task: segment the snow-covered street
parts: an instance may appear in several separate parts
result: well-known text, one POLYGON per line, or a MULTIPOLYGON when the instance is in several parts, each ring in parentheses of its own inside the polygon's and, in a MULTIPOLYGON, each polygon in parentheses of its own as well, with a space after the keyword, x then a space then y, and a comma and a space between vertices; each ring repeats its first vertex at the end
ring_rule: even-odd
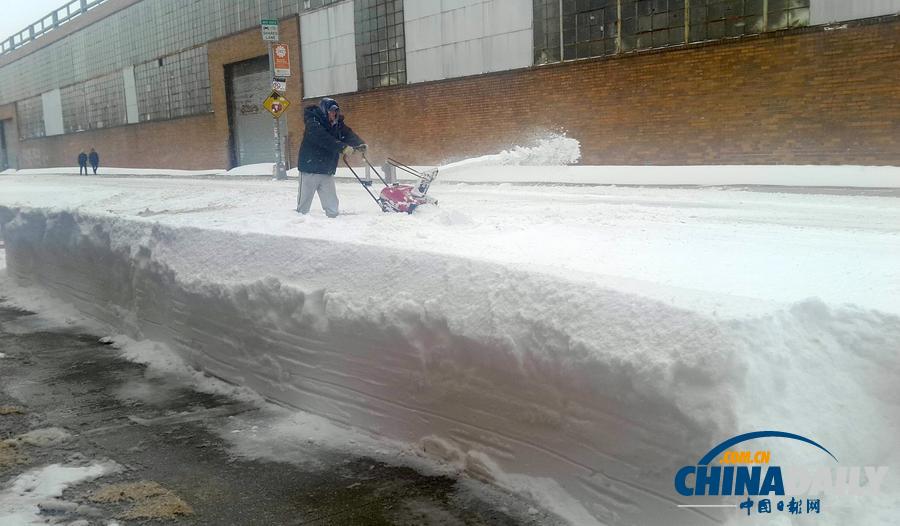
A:
MULTIPOLYGON (((849 303, 900 313, 900 253, 900 207, 895 197, 817 192, 761 192, 722 188, 686 188, 435 184, 431 193, 441 201, 438 208, 421 210, 413 216, 383 214, 356 183, 344 181, 337 183, 344 213, 339 221, 328 221, 316 203, 308 218, 295 214, 296 181, 276 182, 266 180, 101 178, 15 176, 3 178, 0 205, 75 210, 84 213, 125 217, 140 222, 376 246, 408 252, 417 251, 493 262, 576 281, 583 280, 681 303, 695 299, 695 292, 713 292, 714 303, 731 304, 722 295, 788 303, 814 297, 830 303, 849 303)), ((296 269, 281 260, 267 268, 251 267, 243 277, 290 276, 296 269)), ((179 271, 204 273, 205 268, 191 267, 179 271)))
MULTIPOLYGON (((775 190, 436 183, 429 192, 441 202, 408 215, 382 213, 356 183, 338 182, 342 216, 328 220, 317 206, 305 218, 295 213, 296 183, 253 179, 126 178, 29 175, 0 177, 0 221, 4 226, 10 277, 21 285, 35 285, 72 306, 116 339, 154 342, 169 348, 192 366, 294 408, 360 429, 377 439, 411 445, 473 477, 526 496, 575 524, 696 524, 725 522, 734 515, 677 510, 670 477, 676 466, 692 461, 720 439, 748 430, 788 428, 826 443, 842 462, 900 464, 888 438, 900 434, 900 402, 895 385, 900 366, 900 201, 892 192, 775 190)), ((869 503, 867 516, 832 509, 827 523, 883 524, 900 501, 896 477, 890 495, 869 503)))

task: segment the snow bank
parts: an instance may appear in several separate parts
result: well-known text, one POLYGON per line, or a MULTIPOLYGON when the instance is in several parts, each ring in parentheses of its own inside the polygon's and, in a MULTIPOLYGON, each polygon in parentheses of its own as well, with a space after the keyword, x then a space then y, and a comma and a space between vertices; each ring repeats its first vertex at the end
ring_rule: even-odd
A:
MULTIPOLYGON (((477 478, 535 496, 545 502, 578 502, 558 509, 576 523, 694 525, 718 522, 709 512, 676 511, 671 474, 722 439, 744 431, 775 428, 817 438, 847 464, 899 463, 890 437, 900 434, 900 402, 895 385, 899 373, 900 317, 859 307, 804 300, 757 317, 723 318, 602 286, 479 260, 371 245, 170 226, 113 216, 73 212, 0 208, 7 246, 8 272, 22 284, 38 283, 102 324, 133 338, 164 343, 195 367, 282 403, 385 438, 411 443, 477 478), (840 413, 840 423, 820 416, 840 413)), ((855 509, 827 515, 835 524, 868 523, 855 509)))

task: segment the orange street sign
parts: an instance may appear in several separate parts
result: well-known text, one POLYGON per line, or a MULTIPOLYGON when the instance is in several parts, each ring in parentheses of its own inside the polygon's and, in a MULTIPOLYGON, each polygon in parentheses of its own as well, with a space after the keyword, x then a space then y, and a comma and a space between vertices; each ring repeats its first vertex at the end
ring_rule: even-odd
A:
POLYGON ((289 48, 287 44, 283 43, 277 43, 273 45, 274 76, 279 77, 287 77, 291 75, 289 52, 289 48))
POLYGON ((271 95, 264 100, 263 104, 264 108, 272 114, 274 118, 279 118, 290 105, 289 101, 276 91, 273 91, 271 95))

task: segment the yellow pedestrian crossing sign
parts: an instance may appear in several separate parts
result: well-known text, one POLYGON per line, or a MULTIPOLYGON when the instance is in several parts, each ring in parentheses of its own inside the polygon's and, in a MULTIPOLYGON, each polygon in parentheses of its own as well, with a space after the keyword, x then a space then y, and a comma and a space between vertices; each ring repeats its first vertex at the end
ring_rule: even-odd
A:
POLYGON ((263 103, 264 108, 272 114, 274 118, 279 118, 290 105, 290 103, 287 99, 274 90, 265 100, 263 103))

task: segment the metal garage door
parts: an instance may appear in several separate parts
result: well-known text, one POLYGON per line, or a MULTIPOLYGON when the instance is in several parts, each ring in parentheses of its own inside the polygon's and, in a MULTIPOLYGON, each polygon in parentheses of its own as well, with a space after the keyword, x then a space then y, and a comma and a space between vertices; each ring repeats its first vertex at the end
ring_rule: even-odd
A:
POLYGON ((234 162, 238 165, 243 165, 274 161, 273 117, 264 109, 262 104, 271 91, 271 77, 268 65, 268 57, 263 56, 257 58, 229 65, 230 90, 229 121, 231 128, 234 162))

